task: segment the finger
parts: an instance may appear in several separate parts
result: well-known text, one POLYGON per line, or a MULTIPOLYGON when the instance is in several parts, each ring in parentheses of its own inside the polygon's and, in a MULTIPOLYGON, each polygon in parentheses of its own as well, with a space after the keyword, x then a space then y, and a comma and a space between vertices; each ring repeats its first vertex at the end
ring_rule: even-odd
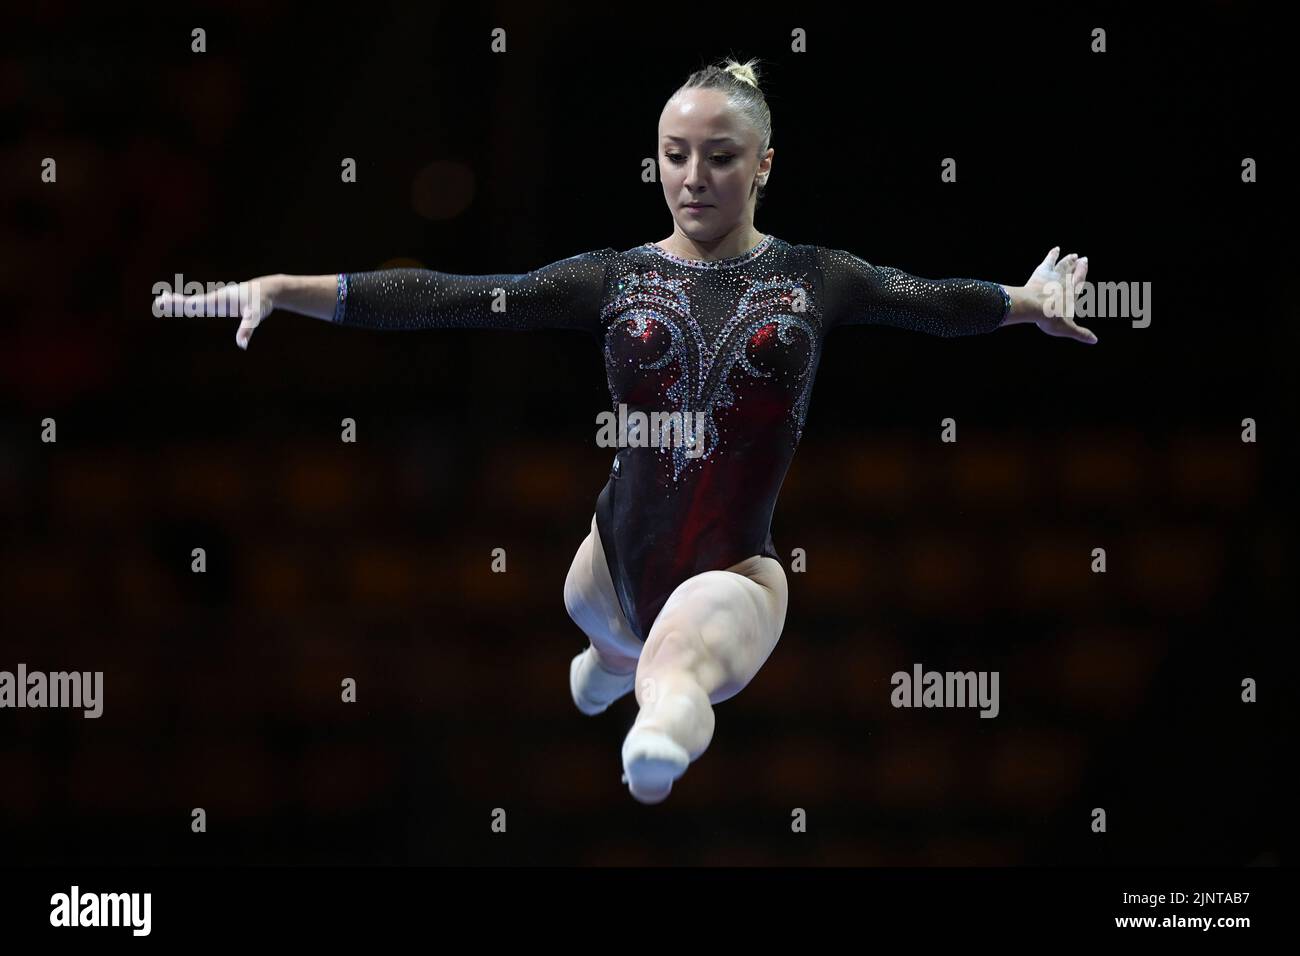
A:
POLYGON ((177 292, 169 293, 164 298, 171 309, 166 313, 173 317, 182 317, 203 315, 215 310, 217 298, 215 292, 205 294, 187 295, 177 292))
POLYGON ((163 310, 162 314, 175 317, 180 316, 227 317, 239 314, 240 300, 239 285, 228 285, 206 293, 187 296, 176 292, 166 293, 156 298, 155 302, 163 310))
POLYGON ((236 345, 242 349, 246 350, 254 330, 260 323, 260 318, 257 312, 245 306, 241 313, 241 322, 236 333, 236 345))
POLYGON ((1090 331, 1077 325, 1072 321, 1068 319, 1063 319, 1065 325, 1068 330, 1068 336, 1079 341, 1089 344, 1095 345, 1098 341, 1097 336, 1090 331))
POLYGON ((1055 268, 1056 259, 1060 249, 1060 246, 1054 246, 1048 253, 1043 262, 1043 265, 1050 269, 1055 268))
POLYGON ((1064 276, 1070 274, 1073 270, 1076 262, 1078 258, 1078 254, 1073 253, 1068 255, 1060 261, 1057 268, 1059 273, 1064 276))
POLYGON ((155 298, 153 308, 154 314, 160 317, 181 317, 185 315, 185 305, 187 301, 187 297, 179 293, 169 292, 160 295, 155 298))
POLYGON ((1072 280, 1074 285, 1078 285, 1083 282, 1088 270, 1088 261, 1087 257, 1082 257, 1077 262, 1072 280))

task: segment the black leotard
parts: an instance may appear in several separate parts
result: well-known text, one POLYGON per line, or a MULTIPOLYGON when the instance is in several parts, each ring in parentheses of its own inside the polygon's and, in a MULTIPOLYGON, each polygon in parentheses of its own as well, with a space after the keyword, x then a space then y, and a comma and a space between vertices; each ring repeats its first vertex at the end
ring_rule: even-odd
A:
POLYGON ((335 323, 385 329, 449 328, 583 329, 602 340, 613 411, 703 413, 704 452, 693 457, 682 447, 623 447, 616 452, 607 483, 595 503, 597 526, 622 610, 633 632, 644 640, 669 595, 681 582, 703 571, 727 568, 755 554, 780 559, 769 531, 775 502, 799 440, 826 332, 840 324, 880 323, 946 336, 977 334, 998 328, 1011 305, 1001 284, 969 279, 924 280, 889 267, 874 266, 847 252, 811 245, 793 245, 769 235, 747 254, 721 260, 686 260, 649 243, 621 252, 608 248, 580 254, 522 274, 465 276, 420 269, 395 269, 339 275, 335 323))

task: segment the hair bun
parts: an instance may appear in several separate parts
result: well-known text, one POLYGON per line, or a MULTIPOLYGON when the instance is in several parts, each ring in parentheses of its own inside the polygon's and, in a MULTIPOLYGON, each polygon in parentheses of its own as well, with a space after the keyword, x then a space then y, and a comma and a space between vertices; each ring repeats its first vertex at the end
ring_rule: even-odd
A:
POLYGON ((746 63, 742 64, 734 60, 727 60, 723 70, 738 80, 759 89, 758 76, 754 66, 758 60, 751 60, 746 63))

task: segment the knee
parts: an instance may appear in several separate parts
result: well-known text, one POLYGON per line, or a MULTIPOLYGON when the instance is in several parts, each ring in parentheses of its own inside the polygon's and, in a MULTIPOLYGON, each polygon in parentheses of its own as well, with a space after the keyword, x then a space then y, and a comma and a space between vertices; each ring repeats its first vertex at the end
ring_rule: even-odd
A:
POLYGON ((570 618, 576 623, 580 625, 581 601, 580 593, 574 581, 572 572, 571 572, 565 583, 563 596, 565 609, 570 618))
POLYGON ((564 584, 563 597, 565 609, 569 616, 576 622, 581 598, 579 590, 574 578, 574 572, 571 568, 564 584))
POLYGON ((700 627, 671 620, 659 622, 663 625, 647 642, 642 666, 646 671, 683 673, 688 676, 690 680, 704 688, 712 688, 728 684, 731 678, 725 663, 726 655, 718 653, 718 648, 706 640, 700 627))
POLYGON ((697 629, 670 620, 657 622, 647 642, 646 651, 647 662, 652 663, 657 661, 668 662, 679 668, 691 669, 702 656, 705 648, 699 637, 697 629))
POLYGON ((750 624, 742 613, 748 596, 735 587, 728 577, 721 577, 709 582, 710 588, 699 587, 682 606, 681 613, 669 613, 667 624, 681 643, 689 642, 697 653, 719 662, 727 662, 735 657, 740 635, 746 632, 750 624))
POLYGON ((588 546, 585 542, 576 555, 568 571, 564 585, 563 593, 565 609, 571 618, 580 625, 590 605, 589 570, 584 575, 584 563, 589 569, 588 546))

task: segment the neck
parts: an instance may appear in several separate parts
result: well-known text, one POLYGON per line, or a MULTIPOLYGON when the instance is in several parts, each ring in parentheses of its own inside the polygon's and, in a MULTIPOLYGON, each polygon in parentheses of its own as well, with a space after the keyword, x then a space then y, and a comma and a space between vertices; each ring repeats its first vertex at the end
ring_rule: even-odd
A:
POLYGON ((728 233, 714 240, 699 240, 688 237, 675 223, 673 235, 656 244, 667 251, 682 258, 692 259, 714 260, 731 258, 745 254, 758 245, 766 237, 752 226, 752 221, 739 224, 728 233))

